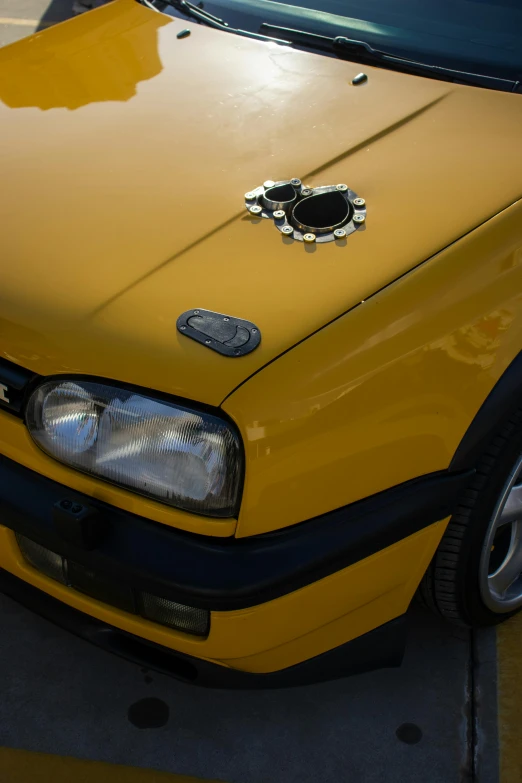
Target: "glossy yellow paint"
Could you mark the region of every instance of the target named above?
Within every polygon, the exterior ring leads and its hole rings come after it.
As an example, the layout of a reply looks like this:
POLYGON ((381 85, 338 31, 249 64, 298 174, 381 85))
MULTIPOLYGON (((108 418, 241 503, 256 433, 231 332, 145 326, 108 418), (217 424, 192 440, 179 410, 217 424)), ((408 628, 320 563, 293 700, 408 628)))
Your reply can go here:
POLYGON ((27 565, 17 547, 13 533, 0 524, 0 566, 65 603, 114 626, 172 649, 244 671, 263 672, 275 671, 307 659, 348 641, 402 614, 406 609, 447 524, 447 520, 436 523, 353 565, 301 589, 264 604, 243 610, 212 613, 210 636, 204 641, 166 628, 110 607, 54 582, 27 565))
POLYGON ((447 468, 460 441, 487 394, 522 347, 522 202, 518 202, 473 232, 313 336, 248 381, 225 402, 224 409, 237 421, 245 440, 247 472, 237 536, 257 534, 307 519, 426 473, 447 468))
MULTIPOLYGON (((70 470, 40 453, 19 421, 0 413, 0 452, 38 472, 92 496, 163 523, 202 534, 250 536, 299 522, 428 472, 446 468, 464 432, 490 389, 520 349, 522 305, 522 158, 520 154, 521 96, 454 85, 371 67, 364 87, 350 85, 359 65, 231 35, 166 17, 128 0, 118 1, 0 51, 0 221, 2 225, 0 280, 0 356, 41 374, 80 373, 127 382, 223 408, 239 425, 246 447, 246 483, 239 520, 215 521, 180 512, 70 470), (345 242, 308 246, 282 238, 268 221, 250 219, 244 211, 243 193, 266 180, 295 176, 313 185, 345 182, 368 201, 368 223, 345 242), (263 335, 260 349, 239 360, 229 360, 177 334, 175 326, 179 313, 198 306, 255 320, 263 335), (188 25, 193 35, 178 41, 177 32, 188 25)), ((0 566, 87 613, 166 646, 249 671, 271 671, 298 662, 357 636, 404 612, 446 525, 442 521, 320 582, 252 609, 214 614, 209 639, 196 640, 127 615, 53 583, 23 563, 10 531, 0 527, 0 566)))
POLYGON ((0 50, 1 195, 2 255, 10 261, 0 268, 0 354, 41 374, 80 372, 127 381, 217 406, 243 380, 288 348, 505 207, 521 195, 522 160, 519 154, 522 105, 519 96, 444 83, 370 67, 368 84, 358 88, 351 86, 358 64, 239 37, 155 13, 131 0, 117 0, 98 10, 0 50), (266 180, 296 175, 313 185, 346 182, 368 202, 368 224, 343 246, 287 244, 269 222, 251 220, 244 211, 243 193, 266 180), (255 320, 264 336, 259 350, 238 360, 227 360, 176 333, 176 316, 195 305, 255 320), (175 38, 182 26, 192 29, 190 38, 175 38))

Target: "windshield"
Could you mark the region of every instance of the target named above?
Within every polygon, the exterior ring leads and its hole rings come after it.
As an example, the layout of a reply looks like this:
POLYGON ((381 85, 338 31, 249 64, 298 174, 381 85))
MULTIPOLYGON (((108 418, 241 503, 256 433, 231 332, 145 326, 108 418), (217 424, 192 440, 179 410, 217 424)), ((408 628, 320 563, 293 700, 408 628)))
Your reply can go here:
MULTIPOLYGON (((514 81, 522 81, 522 0, 357 0, 300 0, 296 2, 280 3, 269 0, 205 0, 197 6, 222 18, 231 26, 257 32, 263 22, 307 31, 326 36, 344 36, 369 43, 372 47, 406 58, 451 69, 471 72, 514 81)), ((182 15, 158 1, 158 6, 167 13, 182 15)))

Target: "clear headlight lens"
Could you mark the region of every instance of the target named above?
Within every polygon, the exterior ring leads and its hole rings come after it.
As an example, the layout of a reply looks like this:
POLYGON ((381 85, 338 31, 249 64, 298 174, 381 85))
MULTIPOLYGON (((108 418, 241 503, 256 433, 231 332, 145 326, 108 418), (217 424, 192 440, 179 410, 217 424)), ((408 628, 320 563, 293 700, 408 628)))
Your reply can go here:
POLYGON ((225 518, 234 514, 239 494, 242 471, 242 452, 237 434, 228 422, 210 414, 191 411, 180 406, 100 383, 79 381, 48 381, 39 386, 29 399, 26 416, 27 426, 36 443, 49 455, 73 467, 182 509, 225 518))

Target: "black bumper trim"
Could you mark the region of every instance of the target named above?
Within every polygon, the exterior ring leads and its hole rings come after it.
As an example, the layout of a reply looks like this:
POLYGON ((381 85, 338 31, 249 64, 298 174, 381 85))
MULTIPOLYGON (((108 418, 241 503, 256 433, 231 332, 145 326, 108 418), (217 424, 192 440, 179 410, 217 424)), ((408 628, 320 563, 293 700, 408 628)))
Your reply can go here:
POLYGON ((439 473, 420 478, 348 506, 271 534, 243 539, 206 537, 188 533, 142 518, 69 489, 4 457, 0 457, 0 523, 78 563, 120 582, 191 606, 217 611, 240 609, 260 604, 289 593, 353 564, 451 514, 472 473, 439 473), (61 537, 53 522, 53 506, 64 498, 96 509, 105 529, 104 537, 95 550, 86 551, 61 537))
POLYGON ((278 688, 304 685, 330 680, 383 668, 400 666, 403 658, 407 631, 406 614, 332 650, 286 669, 266 674, 249 673, 224 667, 174 651, 115 628, 67 605, 0 568, 0 591, 32 611, 90 643, 139 665, 185 682, 205 687, 236 689, 278 688))

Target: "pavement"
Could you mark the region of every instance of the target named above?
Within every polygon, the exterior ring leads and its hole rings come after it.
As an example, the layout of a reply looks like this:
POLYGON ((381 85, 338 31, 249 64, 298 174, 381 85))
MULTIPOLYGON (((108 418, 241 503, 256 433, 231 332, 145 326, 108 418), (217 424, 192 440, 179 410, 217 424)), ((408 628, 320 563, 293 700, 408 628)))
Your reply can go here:
MULTIPOLYGON (((325 684, 274 691, 228 691, 197 688, 141 668, 102 651, 39 618, 4 596, 0 596, 1 637, 0 642, 0 746, 15 748, 239 783, 336 783, 340 781, 407 783, 456 783, 481 779, 473 773, 477 758, 496 761, 496 727, 493 720, 478 742, 473 726, 476 710, 473 681, 476 675, 471 636, 467 630, 449 626, 418 609, 413 613, 407 654, 401 669, 384 670, 325 684), (144 699, 149 699, 149 720, 143 718, 144 699)), ((488 775, 483 783, 496 783, 496 778, 488 775)))
MULTIPOLYGON (((191 779, 245 783, 522 783, 522 722, 518 719, 522 702, 522 615, 499 627, 474 633, 445 623, 416 607, 411 610, 411 630, 404 663, 400 669, 384 670, 330 683, 278 691, 233 692, 204 690, 181 683, 112 656, 68 634, 0 594, 0 783, 59 783, 74 780, 78 783, 187 783, 191 779)), ((0 45, 6 45, 72 15, 72 0, 0 0, 0 45)))
POLYGON ((17 40, 47 27, 54 23, 65 20, 71 16, 73 0, 0 0, 0 46, 4 46, 17 40))

